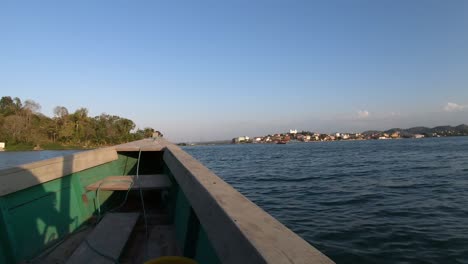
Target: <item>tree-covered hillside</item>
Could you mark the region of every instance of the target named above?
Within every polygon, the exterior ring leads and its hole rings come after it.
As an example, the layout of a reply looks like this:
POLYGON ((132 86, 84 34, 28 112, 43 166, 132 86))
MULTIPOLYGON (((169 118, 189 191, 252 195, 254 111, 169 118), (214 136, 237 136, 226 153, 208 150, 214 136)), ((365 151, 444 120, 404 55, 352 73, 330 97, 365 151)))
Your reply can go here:
POLYGON ((135 123, 131 120, 126 118, 113 115, 109 115, 104 113, 98 116, 92 117, 88 115, 88 109, 84 108, 79 108, 71 114, 65 106, 58 106, 54 108, 54 117, 48 117, 39 112, 41 108, 40 104, 32 100, 25 100, 24 102, 18 97, 3 96, 0 100, 0 142, 6 142, 7 149, 31 149, 35 147, 47 149, 59 148, 94 147, 115 144, 136 140, 152 136, 154 129, 148 128, 135 130, 135 123))

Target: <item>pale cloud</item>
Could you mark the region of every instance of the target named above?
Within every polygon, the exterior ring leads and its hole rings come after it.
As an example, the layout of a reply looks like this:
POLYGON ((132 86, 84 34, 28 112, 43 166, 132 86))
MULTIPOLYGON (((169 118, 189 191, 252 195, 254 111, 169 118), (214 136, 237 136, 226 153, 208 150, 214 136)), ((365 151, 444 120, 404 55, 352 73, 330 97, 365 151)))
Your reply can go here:
POLYGON ((369 117, 370 115, 370 113, 366 110, 361 110, 357 112, 358 118, 363 119, 365 119, 369 117))
POLYGON ((468 106, 466 105, 460 105, 456 103, 450 102, 449 102, 443 107, 444 111, 450 112, 463 111, 463 110, 468 108, 468 106))

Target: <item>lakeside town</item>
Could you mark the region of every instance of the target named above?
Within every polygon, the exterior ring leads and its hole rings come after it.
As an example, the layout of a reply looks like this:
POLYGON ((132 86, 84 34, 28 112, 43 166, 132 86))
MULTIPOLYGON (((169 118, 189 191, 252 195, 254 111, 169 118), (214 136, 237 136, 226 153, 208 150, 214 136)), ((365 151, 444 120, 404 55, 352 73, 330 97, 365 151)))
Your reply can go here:
POLYGON ((285 144, 292 141, 297 142, 335 141, 342 140, 382 140, 408 138, 416 138, 416 139, 428 137, 466 136, 468 136, 468 125, 463 124, 455 127, 449 126, 441 126, 432 128, 422 127, 417 127, 406 129, 395 128, 385 131, 367 131, 360 133, 346 133, 338 132, 330 134, 305 131, 299 131, 296 129, 291 129, 286 133, 279 133, 262 136, 248 137, 250 136, 240 136, 232 139, 231 143, 235 144, 246 143, 268 143, 285 144))

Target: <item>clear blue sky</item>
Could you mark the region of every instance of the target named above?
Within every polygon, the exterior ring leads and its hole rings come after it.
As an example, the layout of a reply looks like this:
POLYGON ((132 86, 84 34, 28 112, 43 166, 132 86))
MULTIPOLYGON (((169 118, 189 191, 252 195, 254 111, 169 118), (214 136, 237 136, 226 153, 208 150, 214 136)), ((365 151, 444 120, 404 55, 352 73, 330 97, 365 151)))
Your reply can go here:
POLYGON ((62 105, 73 111, 79 107, 87 107, 93 116, 104 112, 131 118, 140 128, 150 126, 160 130, 172 141, 228 139, 238 135, 252 136, 284 131, 290 128, 322 132, 353 131, 422 125, 429 126, 468 123, 468 1, 376 1, 370 0, 336 1, 24 1, 0 1, 0 94, 35 100, 40 103, 44 114, 51 115, 55 106, 62 105))

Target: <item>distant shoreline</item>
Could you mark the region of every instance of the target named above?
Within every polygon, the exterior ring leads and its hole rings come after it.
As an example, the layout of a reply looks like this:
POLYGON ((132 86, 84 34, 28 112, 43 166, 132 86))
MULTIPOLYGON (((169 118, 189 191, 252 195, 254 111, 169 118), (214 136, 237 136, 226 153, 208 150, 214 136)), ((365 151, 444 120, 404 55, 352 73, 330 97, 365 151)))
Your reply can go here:
MULTIPOLYGON (((419 140, 424 139, 443 138, 464 137, 468 137, 468 135, 455 135, 451 136, 431 137, 413 138, 402 138, 404 137, 397 138, 375 139, 357 139, 337 140, 333 140, 313 141, 309 141, 305 142, 296 140, 288 142, 288 144, 298 144, 309 143, 332 142, 342 142, 365 141, 383 141, 404 140, 413 139, 413 140, 417 139, 419 140)), ((192 147, 201 146, 205 146, 226 145, 246 145, 244 144, 253 145, 277 145, 274 142, 268 143, 244 142, 240 143, 233 143, 228 140, 220 141, 215 143, 211 142, 181 143, 177 143, 178 146, 194 146, 192 147)))
POLYGON ((361 133, 337 132, 332 134, 307 131, 299 131, 295 129, 285 133, 279 133, 253 137, 245 136, 234 137, 231 142, 235 144, 250 143, 266 143, 270 144, 274 143, 279 144, 285 144, 291 141, 311 142, 316 141, 330 141, 353 140, 397 139, 402 138, 413 138, 436 137, 461 136, 468 136, 468 125, 462 124, 457 126, 439 126, 431 128, 427 127, 414 127, 406 129, 396 128, 389 129, 385 131, 371 130, 365 131, 361 133))

